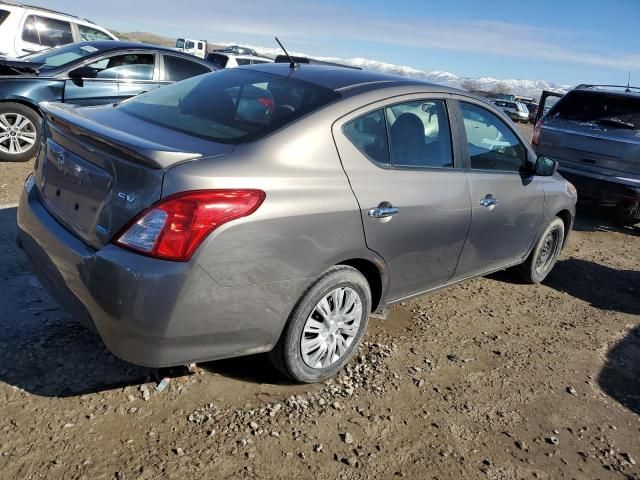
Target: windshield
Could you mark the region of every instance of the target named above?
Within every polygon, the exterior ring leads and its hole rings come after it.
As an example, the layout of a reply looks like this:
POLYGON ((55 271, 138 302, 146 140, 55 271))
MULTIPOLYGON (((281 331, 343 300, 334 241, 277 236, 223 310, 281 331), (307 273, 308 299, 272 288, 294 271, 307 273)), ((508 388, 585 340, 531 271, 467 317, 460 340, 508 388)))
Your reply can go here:
POLYGON ((240 69, 229 69, 188 79, 148 93, 123 103, 117 108, 123 112, 148 122, 192 135, 222 143, 241 144, 260 138, 331 102, 339 97, 338 93, 320 86, 287 77, 240 69))
POLYGON ((176 48, 184 48, 185 42, 185 40, 181 38, 178 38, 176 42, 176 48))
POLYGON ((640 130, 640 97, 600 92, 573 91, 567 94, 557 105, 550 118, 578 121, 584 123, 596 124, 607 127, 635 130, 640 130))
POLYGON ((89 44, 72 44, 64 46, 58 47, 20 57, 21 61, 37 63, 43 65, 38 69, 43 70, 61 67, 99 51, 99 49, 89 44))

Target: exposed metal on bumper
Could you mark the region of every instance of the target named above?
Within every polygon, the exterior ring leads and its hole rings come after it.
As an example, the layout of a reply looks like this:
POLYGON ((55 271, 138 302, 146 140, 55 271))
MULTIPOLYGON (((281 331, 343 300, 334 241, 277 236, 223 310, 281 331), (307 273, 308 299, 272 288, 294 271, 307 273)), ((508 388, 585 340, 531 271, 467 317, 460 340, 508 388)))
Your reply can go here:
POLYGON ((152 367, 160 367, 268 351, 274 345, 297 298, 308 284, 307 280, 294 280, 256 285, 222 287, 194 262, 170 262, 140 256, 111 244, 96 252, 60 225, 43 206, 35 188, 29 186, 23 191, 18 210, 18 242, 29 257, 33 270, 48 291, 73 315, 84 324, 94 325, 109 350, 117 356, 132 363, 152 367))
POLYGON ((614 205, 621 201, 628 200, 640 200, 640 181, 638 181, 636 186, 632 179, 621 179, 618 182, 614 177, 610 177, 598 175, 587 175, 575 170, 566 168, 560 168, 561 175, 572 183, 573 183, 577 190, 579 199, 583 199, 601 203, 614 205))

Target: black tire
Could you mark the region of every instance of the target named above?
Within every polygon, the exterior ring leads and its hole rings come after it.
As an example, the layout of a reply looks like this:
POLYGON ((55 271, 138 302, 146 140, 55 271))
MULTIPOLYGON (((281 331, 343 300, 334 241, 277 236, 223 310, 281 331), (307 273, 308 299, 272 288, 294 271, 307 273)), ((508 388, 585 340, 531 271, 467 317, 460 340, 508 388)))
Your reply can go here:
MULTIPOLYGON (((25 130, 29 135, 33 135, 33 144, 25 151, 18 153, 9 153, 10 147, 8 139, 0 144, 0 161, 17 162, 22 162, 30 160, 35 156, 40 144, 41 138, 41 117, 37 111, 20 103, 4 102, 0 104, 0 116, 4 116, 8 124, 7 124, 0 119, 1 124, 0 127, 0 139, 7 130, 7 126, 17 119, 16 115, 20 115, 29 120, 30 124, 25 130)), ((29 144, 24 140, 19 140, 21 146, 26 146, 29 144)))
POLYGON ((347 266, 334 266, 324 272, 316 282, 303 294, 290 316, 278 342, 269 355, 270 360, 277 369, 295 382, 304 383, 311 383, 320 382, 333 376, 349 362, 361 341, 367 326, 372 302, 369 284, 363 275, 354 268, 347 266), (314 368, 308 365, 303 358, 301 342, 305 324, 319 302, 334 290, 343 287, 351 288, 357 295, 361 303, 362 313, 358 330, 349 346, 338 360, 325 368, 314 368))
POLYGON ((624 226, 634 226, 640 223, 640 200, 638 201, 630 201, 619 204, 616 208, 616 219, 618 223, 624 226))
POLYGON ((550 223, 537 241, 533 250, 525 262, 519 266, 517 270, 520 276, 525 282, 535 284, 542 282, 554 267, 563 244, 565 235, 565 228, 564 223, 561 218, 556 217, 550 223), (552 236, 553 245, 551 247, 553 249, 544 260, 543 265, 538 265, 539 261, 543 261, 545 249, 549 247, 547 242, 550 235, 552 236))

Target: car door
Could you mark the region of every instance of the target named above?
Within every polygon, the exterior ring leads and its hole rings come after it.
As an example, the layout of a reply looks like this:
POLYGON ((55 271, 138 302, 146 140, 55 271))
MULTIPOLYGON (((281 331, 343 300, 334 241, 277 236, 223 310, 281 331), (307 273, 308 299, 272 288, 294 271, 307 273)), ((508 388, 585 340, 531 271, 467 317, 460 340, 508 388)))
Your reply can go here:
POLYGON ((535 118, 535 124, 558 102, 558 100, 565 95, 560 93, 544 90, 543 90, 538 106, 535 118))
POLYGON ((467 176, 470 190, 472 219, 469 233, 456 270, 455 280, 480 274, 518 262, 526 255, 533 243, 538 226, 542 218, 544 199, 544 189, 540 178, 532 175, 532 167, 535 161, 533 155, 509 124, 478 101, 469 99, 457 102, 458 123, 463 141, 467 176))
POLYGON ((470 223, 470 201, 466 175, 458 163, 457 132, 450 128, 447 102, 443 97, 426 94, 388 102, 381 102, 352 113, 334 124, 333 133, 342 163, 360 207, 367 246, 381 256, 386 263, 389 275, 388 300, 398 300, 445 284, 453 275, 470 223))
POLYGON ((69 78, 65 81, 64 102, 82 105, 95 105, 112 103, 126 99, 157 87, 159 83, 154 80, 155 75, 156 55, 152 52, 122 52, 95 59, 83 65, 88 73, 80 78, 76 77, 71 73, 69 78))
POLYGON ((69 44, 74 42, 72 27, 71 23, 68 21, 50 17, 40 14, 37 15, 28 11, 23 21, 21 30, 15 41, 15 48, 19 55, 23 55, 58 46, 69 44))

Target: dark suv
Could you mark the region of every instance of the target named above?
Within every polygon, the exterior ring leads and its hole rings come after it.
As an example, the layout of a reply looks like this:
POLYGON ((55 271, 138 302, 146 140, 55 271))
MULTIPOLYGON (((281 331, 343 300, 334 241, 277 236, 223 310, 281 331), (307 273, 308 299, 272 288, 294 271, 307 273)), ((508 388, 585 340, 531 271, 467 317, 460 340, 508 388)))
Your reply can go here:
MULTIPOLYGON (((640 222, 640 88, 602 85, 580 85, 559 99, 536 124, 532 140, 533 148, 539 153, 559 161, 561 174, 575 185, 581 199, 591 201, 603 206, 615 207, 616 216, 622 223, 634 225, 640 222)), ((546 91, 541 98, 539 112, 545 112, 545 104, 561 96, 546 91)))
POLYGON ((11 60, 7 59, 0 60, 0 161, 26 161, 34 156, 40 141, 40 128, 41 118, 38 103, 44 101, 56 101, 81 105, 94 105, 114 103, 170 83, 217 70, 216 66, 190 55, 164 48, 140 43, 113 41, 95 41, 70 44, 11 60))

